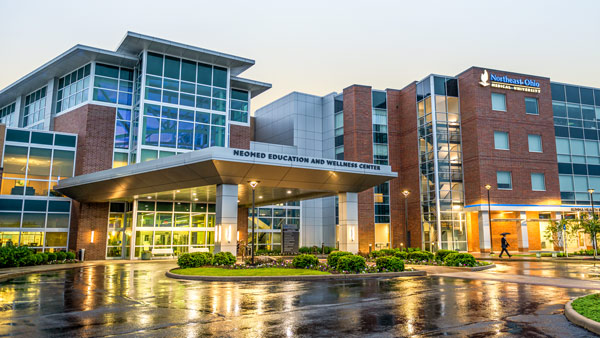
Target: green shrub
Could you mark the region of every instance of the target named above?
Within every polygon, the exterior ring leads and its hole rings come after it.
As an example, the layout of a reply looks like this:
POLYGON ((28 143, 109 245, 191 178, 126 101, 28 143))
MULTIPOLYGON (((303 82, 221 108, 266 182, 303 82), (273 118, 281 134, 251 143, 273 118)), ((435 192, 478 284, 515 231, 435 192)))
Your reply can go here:
POLYGON ((445 257, 444 264, 448 266, 467 266, 471 267, 476 266, 477 263, 473 255, 466 253, 451 253, 445 257))
POLYGON ((300 254, 309 254, 311 250, 311 248, 307 247, 300 247, 298 250, 300 254))
POLYGON ((347 272, 358 273, 366 268, 366 263, 365 259, 361 256, 357 255, 346 255, 339 257, 336 268, 339 272, 343 272, 343 271, 347 272))
POLYGON ((407 247, 406 249, 405 247, 405 251, 409 253, 418 251, 422 251, 421 250, 420 248, 407 247))
POLYGON ((213 265, 218 265, 222 266, 229 265, 234 265, 236 262, 236 257, 235 257, 229 252, 220 252, 216 254, 215 253, 213 261, 213 265))
POLYGON ((317 266, 319 262, 317 257, 313 255, 307 254, 302 254, 295 257, 294 258, 292 262, 292 265, 297 268, 306 268, 312 266, 317 266))
POLYGON ((46 264, 48 262, 49 258, 48 253, 44 252, 45 253, 41 253, 42 257, 42 264, 46 264))
POLYGON ((443 250, 438 250, 435 254, 435 258, 438 262, 439 261, 443 262, 445 258, 448 254, 454 253, 458 253, 457 251, 451 250, 445 250, 441 249, 443 250))
POLYGON ((352 253, 343 251, 335 251, 331 253, 330 253, 327 258, 327 264, 332 267, 336 268, 337 267, 339 258, 343 256, 352 255, 352 253))
POLYGON ((44 255, 41 253, 37 253, 35 254, 34 255, 36 260, 35 265, 39 265, 43 264, 44 260, 44 255))
POLYGON ((403 260, 397 257, 393 256, 383 256, 385 257, 380 257, 376 259, 376 264, 378 272, 379 271, 388 271, 397 272, 404 271, 404 268, 405 269, 403 260))
POLYGON ((433 260, 434 256, 431 252, 425 251, 414 251, 409 253, 408 254, 408 259, 415 261, 429 261, 433 260))
POLYGON ((589 256, 593 256, 594 254, 594 253, 593 249, 588 250, 584 249, 581 250, 573 253, 575 254, 573 255, 589 256))
POLYGON ((177 263, 181 268, 194 268, 208 265, 212 264, 213 258, 212 253, 204 252, 201 253, 197 252, 198 253, 185 253, 179 256, 177 263))
POLYGON ((66 252, 66 258, 70 260, 74 260, 76 257, 75 253, 70 251, 68 252, 66 252))
POLYGON ((335 247, 331 247, 325 246, 323 251, 324 251, 323 253, 328 255, 329 254, 337 250, 335 247))
POLYGON ((53 252, 49 252, 48 255, 48 260, 49 262, 56 261, 57 259, 57 254, 53 252))
POLYGON ((63 251, 59 251, 55 254, 57 255, 57 260, 59 261, 63 261, 65 260, 67 256, 65 252, 63 251))
POLYGON ((407 259, 408 257, 408 253, 405 251, 397 251, 394 255, 394 256, 399 258, 403 260, 407 259))
POLYGON ((393 256, 398 252, 400 252, 400 250, 394 249, 383 249, 381 250, 371 251, 370 257, 374 258, 388 256, 393 256))
MULTIPOLYGON (((7 267, 16 267, 28 265, 32 265, 32 258, 27 258, 34 255, 34 252, 26 246, 17 246, 7 245, 9 246, 0 247, 0 268, 7 267)), ((37 261, 33 257, 33 262, 37 261)))

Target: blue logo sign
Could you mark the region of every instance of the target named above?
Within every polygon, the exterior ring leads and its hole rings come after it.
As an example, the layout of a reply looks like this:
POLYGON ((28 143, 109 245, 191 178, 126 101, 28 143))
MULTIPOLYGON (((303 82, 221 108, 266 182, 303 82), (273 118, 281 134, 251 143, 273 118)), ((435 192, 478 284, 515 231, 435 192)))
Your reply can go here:
POLYGON ((526 86, 539 88, 540 86, 539 82, 535 81, 536 80, 529 79, 511 78, 505 75, 506 76, 498 76, 494 74, 490 74, 490 80, 492 81, 504 83, 508 84, 526 86))

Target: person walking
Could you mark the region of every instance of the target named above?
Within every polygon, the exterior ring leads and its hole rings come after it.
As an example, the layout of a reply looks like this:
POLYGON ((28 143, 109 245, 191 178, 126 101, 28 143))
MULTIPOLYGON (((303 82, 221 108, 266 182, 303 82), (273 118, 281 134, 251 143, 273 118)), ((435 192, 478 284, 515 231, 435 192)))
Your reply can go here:
POLYGON ((505 251, 506 253, 509 257, 509 258, 512 257, 509 253, 507 249, 508 246, 509 248, 509 244, 506 238, 506 234, 504 233, 501 235, 503 236, 501 240, 501 245, 502 249, 500 254, 499 255, 500 259, 505 251))

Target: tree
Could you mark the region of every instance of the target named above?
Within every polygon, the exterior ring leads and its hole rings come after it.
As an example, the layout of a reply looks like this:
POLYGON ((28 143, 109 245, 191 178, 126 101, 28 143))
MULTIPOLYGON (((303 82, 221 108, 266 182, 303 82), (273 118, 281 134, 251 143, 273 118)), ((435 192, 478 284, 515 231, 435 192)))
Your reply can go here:
MULTIPOLYGON (((564 230, 565 234, 570 237, 575 235, 577 231, 577 224, 571 219, 561 218, 561 221, 551 221, 549 225, 545 228, 544 237, 552 243, 554 244, 557 240, 559 236, 557 235, 564 230)), ((566 254, 567 246, 567 237, 563 238, 563 248, 566 254)))
POLYGON ((596 237, 600 230, 600 221, 595 213, 593 216, 586 215, 582 215, 577 224, 577 229, 580 229, 591 236, 593 248, 594 248, 594 259, 596 259, 597 253, 597 241, 596 237))

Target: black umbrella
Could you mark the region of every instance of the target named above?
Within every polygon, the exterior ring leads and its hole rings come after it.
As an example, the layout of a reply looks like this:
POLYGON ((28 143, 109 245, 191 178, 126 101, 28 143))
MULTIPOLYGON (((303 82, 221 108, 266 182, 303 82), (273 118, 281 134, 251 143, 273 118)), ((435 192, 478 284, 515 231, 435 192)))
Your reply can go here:
POLYGON ((507 232, 505 232, 500 234, 503 236, 505 236, 511 234, 507 232))

